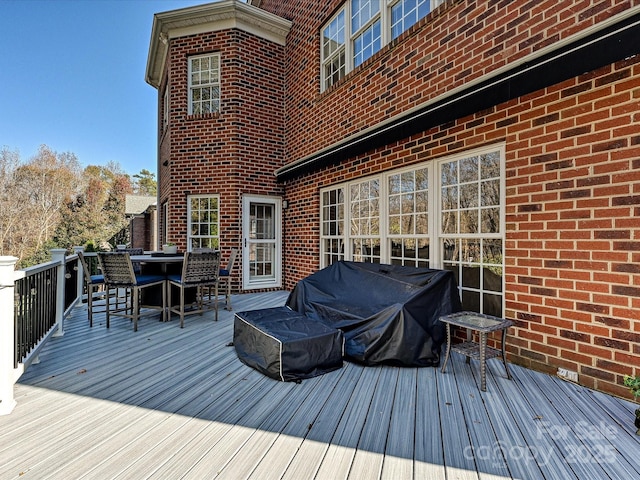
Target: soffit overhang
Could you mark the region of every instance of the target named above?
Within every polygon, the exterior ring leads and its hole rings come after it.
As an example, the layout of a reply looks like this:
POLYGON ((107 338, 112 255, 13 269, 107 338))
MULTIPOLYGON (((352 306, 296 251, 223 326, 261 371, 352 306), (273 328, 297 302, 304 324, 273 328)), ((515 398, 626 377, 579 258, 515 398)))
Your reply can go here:
POLYGON ((496 70, 487 75, 451 90, 438 97, 334 143, 309 155, 294 161, 274 171, 277 181, 282 182, 401 140, 434 127, 462 118, 510 100, 539 90, 596 69, 640 54, 640 7, 633 7, 563 41, 540 50, 516 62, 496 70))
POLYGON ((170 40, 176 38, 203 33, 234 29, 238 29, 283 46, 286 44, 286 37, 291 27, 291 22, 254 6, 237 0, 225 0, 217 2, 154 14, 145 78, 146 82, 154 87, 159 88, 162 77, 170 40))

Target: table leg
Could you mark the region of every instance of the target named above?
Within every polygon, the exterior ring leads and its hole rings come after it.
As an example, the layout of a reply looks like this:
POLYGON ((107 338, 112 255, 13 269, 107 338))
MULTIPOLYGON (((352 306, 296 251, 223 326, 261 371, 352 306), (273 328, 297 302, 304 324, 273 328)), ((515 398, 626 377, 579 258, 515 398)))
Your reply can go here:
POLYGON ((451 346, 450 324, 446 323, 447 342, 447 346, 444 363, 443 364, 441 372, 444 373, 446 368, 447 363, 449 358, 451 347, 451 346))
MULTIPOLYGON (((471 342, 473 338, 473 330, 469 328, 467 328, 466 331, 466 340, 467 342, 471 342)), ((466 364, 470 364, 470 361, 471 359, 468 355, 465 360, 466 364)))
POLYGON ((487 338, 487 334, 483 332, 479 333, 480 337, 480 359, 481 381, 481 390, 486 392, 486 352, 487 338))
POLYGON ((501 348, 503 364, 504 364, 508 379, 512 379, 509 369, 508 364, 506 358, 506 353, 505 349, 506 339, 507 330, 505 327, 502 332, 502 343, 501 348))

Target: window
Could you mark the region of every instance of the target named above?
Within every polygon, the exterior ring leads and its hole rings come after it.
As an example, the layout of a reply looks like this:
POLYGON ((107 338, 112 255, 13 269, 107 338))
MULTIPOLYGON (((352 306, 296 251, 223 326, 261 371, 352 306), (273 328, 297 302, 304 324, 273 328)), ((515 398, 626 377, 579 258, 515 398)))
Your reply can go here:
POLYGON ((351 14, 352 23, 351 30, 353 33, 353 50, 354 66, 358 66, 375 53, 381 48, 381 33, 380 2, 377 0, 351 0, 351 14))
POLYGON ((218 54, 199 56, 189 58, 189 114, 192 115, 215 113, 220 111, 220 67, 219 62, 220 58, 218 54))
POLYGON ((502 147, 490 147, 460 156, 430 162, 321 190, 321 268, 340 260, 348 260, 447 269, 453 271, 458 284, 464 309, 498 316, 502 316, 503 294, 503 247, 504 243, 503 168, 504 154, 502 147))
POLYGON ((190 251, 196 248, 219 248, 219 196, 213 196, 195 195, 188 197, 188 248, 190 251))
POLYGON ((388 175, 388 234, 390 249, 390 263, 423 267, 429 267, 429 183, 429 173, 426 167, 388 175))
POLYGON ((431 9, 432 3, 434 3, 433 8, 442 2, 433 2, 430 0, 400 0, 391 7, 391 38, 395 39, 429 13, 431 9))
POLYGON ((430 11, 445 0, 388 0, 384 2, 379 0, 348 0, 327 24, 321 30, 321 89, 324 90, 333 85, 350 71, 371 57, 387 43, 398 36, 427 15, 430 11))
POLYGON ((322 36, 322 49, 323 67, 324 89, 332 85, 345 75, 346 68, 345 63, 345 9, 343 8, 327 26, 323 29, 322 36))
POLYGON ((454 272, 461 292, 464 309, 498 316, 502 316, 502 289, 503 255, 501 191, 501 162, 499 152, 494 151, 441 163, 440 168, 441 191, 440 198, 441 211, 440 234, 443 267, 454 272))
POLYGON ((380 208, 380 184, 378 179, 373 179, 350 185, 350 222, 351 256, 354 261, 380 263, 381 255, 380 208))
POLYGON ((344 237, 345 233, 344 188, 337 188, 335 189, 326 190, 322 193, 321 228, 321 238, 323 257, 321 261, 322 265, 329 265, 340 260, 343 260, 345 255, 344 246, 344 237))
POLYGON ((168 126, 169 108, 169 96, 168 94, 169 88, 168 84, 167 84, 164 91, 163 98, 163 128, 166 128, 168 126))

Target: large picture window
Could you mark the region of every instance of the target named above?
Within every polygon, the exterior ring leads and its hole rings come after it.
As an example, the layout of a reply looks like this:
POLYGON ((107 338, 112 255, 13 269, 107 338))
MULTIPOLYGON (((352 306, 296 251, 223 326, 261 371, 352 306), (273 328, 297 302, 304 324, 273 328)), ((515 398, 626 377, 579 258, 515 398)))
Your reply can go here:
POLYGON ((220 230, 219 223, 219 196, 192 195, 188 197, 188 247, 190 251, 196 248, 208 248, 219 249, 219 234, 220 230))
POLYGON ((350 71, 364 62, 392 40, 396 38, 445 0, 348 0, 329 21, 321 29, 321 90, 328 88, 346 75, 350 71))
POLYGON ((321 191, 321 266, 325 267, 339 260, 346 260, 447 269, 453 272, 457 281, 464 309, 498 316, 502 315, 503 304, 504 192, 504 156, 502 147, 492 147, 399 170, 390 171, 385 174, 330 187, 321 191))
POLYGON ((209 55, 198 56, 189 58, 189 70, 188 74, 189 92, 189 115, 196 115, 220 112, 220 58, 218 54, 211 54, 209 55))

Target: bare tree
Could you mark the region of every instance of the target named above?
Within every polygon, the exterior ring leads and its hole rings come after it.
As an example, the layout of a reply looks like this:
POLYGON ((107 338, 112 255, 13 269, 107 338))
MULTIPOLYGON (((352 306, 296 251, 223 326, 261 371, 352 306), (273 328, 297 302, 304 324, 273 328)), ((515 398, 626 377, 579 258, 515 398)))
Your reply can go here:
POLYGON ((9 150, 4 146, 0 153, 0 255, 17 255, 18 247, 16 240, 18 233, 21 229, 21 222, 24 217, 27 210, 27 205, 18 198, 14 190, 16 172, 20 164, 19 153, 9 150))
POLYGON ((36 155, 25 164, 20 164, 18 155, 4 150, 2 157, 3 168, 2 215, 2 252, 16 256, 21 260, 40 250, 49 241, 60 219, 61 208, 68 203, 78 193, 81 180, 80 168, 75 155, 68 153, 58 154, 43 144, 36 155))

